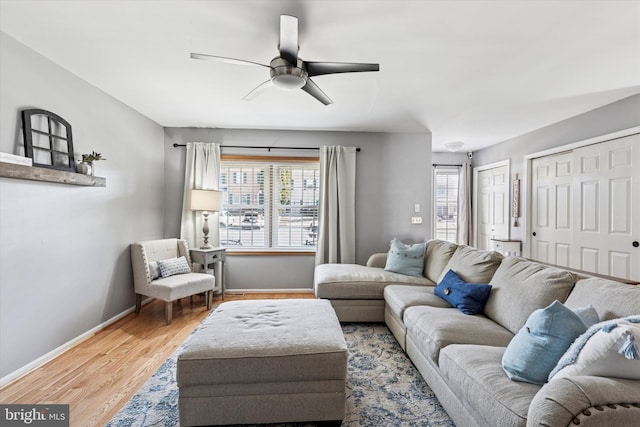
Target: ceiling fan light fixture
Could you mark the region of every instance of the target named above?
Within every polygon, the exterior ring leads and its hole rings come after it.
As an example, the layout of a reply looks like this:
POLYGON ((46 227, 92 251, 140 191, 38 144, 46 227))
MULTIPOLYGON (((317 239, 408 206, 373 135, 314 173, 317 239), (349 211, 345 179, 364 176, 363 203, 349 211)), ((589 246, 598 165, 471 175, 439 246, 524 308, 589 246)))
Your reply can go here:
POLYGON ((282 74, 274 76, 272 80, 275 85, 280 88, 286 90, 294 90, 302 88, 306 83, 306 78, 303 76, 292 74, 282 74))
POLYGON ((293 66, 285 60, 281 58, 274 58, 271 63, 271 79, 274 85, 282 89, 289 90, 294 90, 302 88, 306 84, 308 75, 302 67, 298 66, 293 66))
POLYGON ((456 152, 460 150, 464 145, 464 142, 460 141, 452 141, 454 142, 449 142, 445 144, 445 147, 451 152, 456 152))

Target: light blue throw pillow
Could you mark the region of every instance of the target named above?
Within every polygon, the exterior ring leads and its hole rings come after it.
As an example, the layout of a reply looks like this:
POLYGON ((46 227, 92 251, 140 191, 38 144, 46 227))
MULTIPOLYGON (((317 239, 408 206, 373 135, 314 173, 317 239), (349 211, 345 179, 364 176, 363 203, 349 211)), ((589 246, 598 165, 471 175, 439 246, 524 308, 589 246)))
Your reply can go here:
POLYGON ((390 249, 387 256, 385 270, 401 274, 422 277, 423 275, 424 263, 425 243, 407 245, 400 241, 394 238, 390 244, 390 249))
POLYGON ((577 314, 556 300, 544 309, 538 309, 531 314, 524 325, 512 339, 503 355, 502 362, 503 369, 509 378, 513 380, 537 384, 544 384, 562 356, 576 338, 585 332, 587 328, 585 324, 577 314))
POLYGON ((572 311, 578 315, 585 324, 586 327, 588 328, 595 324, 600 322, 598 314, 593 305, 588 305, 586 306, 572 309, 572 311))
POLYGON ((183 274, 190 273, 191 271, 185 256, 180 256, 182 257, 158 261, 158 265, 160 272, 162 278, 164 278, 179 274, 183 274))

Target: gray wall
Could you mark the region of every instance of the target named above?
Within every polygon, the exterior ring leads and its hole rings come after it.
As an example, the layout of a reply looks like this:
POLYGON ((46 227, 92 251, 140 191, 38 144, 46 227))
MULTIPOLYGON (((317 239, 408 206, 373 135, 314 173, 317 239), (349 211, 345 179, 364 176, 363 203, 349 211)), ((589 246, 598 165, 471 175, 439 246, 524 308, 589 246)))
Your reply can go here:
MULTIPOLYGON (((165 236, 178 236, 184 179, 185 148, 173 148, 172 143, 201 142, 215 142, 225 145, 299 147, 318 147, 324 145, 340 145, 361 147, 362 151, 357 154, 356 201, 356 262, 364 264, 371 253, 388 251, 388 242, 395 236, 400 238, 421 241, 431 237, 431 135, 427 133, 416 134, 360 133, 305 131, 253 130, 185 128, 165 128, 165 236), (420 203, 422 209, 423 225, 411 225, 410 221, 415 203, 420 203)), ((314 256, 281 257, 283 256, 229 256, 227 264, 227 288, 232 289, 308 289, 312 288, 314 256)), ((271 155, 295 154, 316 155, 318 152, 274 150, 271 155)), ((251 154, 268 155, 266 150, 252 150, 251 154)), ((243 150, 227 151, 223 153, 237 153, 243 150)))
POLYGON ((164 158, 162 148, 163 132, 160 126, 6 35, 0 32, 0 151, 15 154, 23 154, 20 134, 19 109, 37 107, 55 112, 70 122, 73 128, 74 148, 78 153, 101 152, 109 160, 96 163, 97 175, 107 177, 107 188, 98 188, 0 178, 0 379, 133 306, 134 297, 128 245, 133 241, 161 237, 163 230, 163 192, 164 158))
MULTIPOLYGON (((511 163, 510 169, 512 180, 517 173, 521 179, 521 202, 525 201, 528 197, 527 187, 528 183, 524 173, 525 165, 524 156, 530 154, 580 141, 586 140, 611 133, 640 126, 640 94, 638 94, 565 120, 539 129, 476 152, 473 159, 474 167, 490 164, 499 161, 510 159, 511 163)), ((510 237, 514 239, 523 240, 526 248, 526 238, 523 226, 515 227, 511 224, 510 237)))

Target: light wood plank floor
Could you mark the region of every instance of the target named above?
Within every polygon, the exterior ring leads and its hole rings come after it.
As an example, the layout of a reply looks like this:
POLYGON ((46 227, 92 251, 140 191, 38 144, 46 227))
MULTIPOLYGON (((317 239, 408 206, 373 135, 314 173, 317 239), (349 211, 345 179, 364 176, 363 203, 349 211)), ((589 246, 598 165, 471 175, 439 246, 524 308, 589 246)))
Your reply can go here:
MULTIPOLYGON (((202 297, 194 295, 193 304, 187 299, 174 303, 172 325, 165 325, 164 305, 162 301, 155 300, 143 306, 140 315, 130 314, 68 350, 53 360, 0 389, 0 402, 7 404, 13 403, 32 404, 70 404, 70 426, 104 426, 191 333, 208 314, 202 297)), ((247 299, 314 298, 313 293, 256 293, 238 294, 230 292, 225 295, 225 301, 247 299)), ((222 301, 219 295, 214 301, 214 306, 222 301)))

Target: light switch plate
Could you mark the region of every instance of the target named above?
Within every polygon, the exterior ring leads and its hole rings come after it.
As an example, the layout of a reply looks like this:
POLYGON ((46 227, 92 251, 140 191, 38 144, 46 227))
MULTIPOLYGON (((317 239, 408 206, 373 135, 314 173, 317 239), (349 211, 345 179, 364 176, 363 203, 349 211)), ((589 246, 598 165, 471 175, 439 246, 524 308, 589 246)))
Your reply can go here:
POLYGON ((422 222, 422 217, 411 217, 411 224, 421 224, 422 222))

